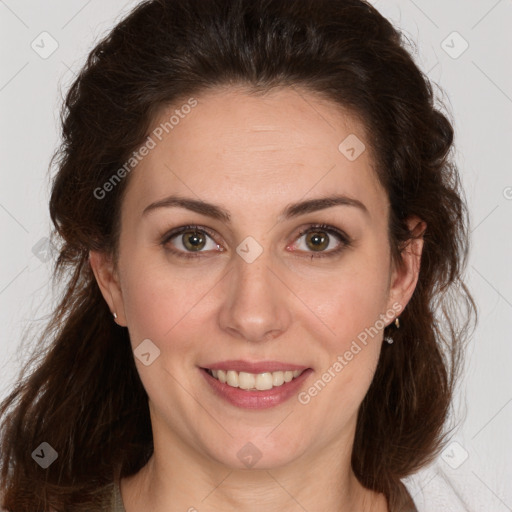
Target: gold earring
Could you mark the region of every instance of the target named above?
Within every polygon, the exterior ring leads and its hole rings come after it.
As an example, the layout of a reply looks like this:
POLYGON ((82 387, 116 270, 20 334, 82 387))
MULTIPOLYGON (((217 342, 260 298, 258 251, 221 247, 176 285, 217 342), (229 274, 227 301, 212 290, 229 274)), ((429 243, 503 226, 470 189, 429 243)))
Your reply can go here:
MULTIPOLYGON (((384 342, 385 340, 388 344, 392 344, 394 340, 393 339, 390 335, 384 337, 384 342)), ((400 325, 399 319, 397 316, 394 323, 397 329, 401 326, 400 325)))

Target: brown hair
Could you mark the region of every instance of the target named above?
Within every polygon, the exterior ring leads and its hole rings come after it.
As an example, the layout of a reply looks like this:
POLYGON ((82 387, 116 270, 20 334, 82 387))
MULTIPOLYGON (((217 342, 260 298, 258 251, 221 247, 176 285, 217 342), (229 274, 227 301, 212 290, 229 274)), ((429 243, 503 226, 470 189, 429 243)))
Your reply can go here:
POLYGON ((4 509, 17 512, 88 510, 103 503, 113 480, 136 473, 150 458, 153 448, 147 395, 138 376, 127 330, 116 325, 100 292, 88 261, 89 249, 116 253, 120 206, 129 176, 112 188, 107 199, 98 199, 94 191, 103 186, 144 142, 155 116, 164 107, 217 86, 243 85, 252 91, 264 92, 278 86, 296 86, 323 96, 360 116, 367 129, 379 179, 390 198, 389 238, 394 262, 400 264, 400 249, 412 236, 404 221, 413 214, 427 222, 419 281, 411 299, 401 316, 401 328, 388 327, 396 343, 383 345, 375 378, 360 408, 352 460, 353 469, 364 486, 386 494, 391 510, 396 510, 404 495, 400 480, 432 460, 442 446, 444 426, 461 364, 461 357, 471 318, 477 309, 462 279, 468 252, 468 216, 457 169, 449 157, 454 132, 449 121, 436 106, 431 84, 414 63, 399 32, 369 4, 360 0, 155 0, 142 2, 92 50, 85 65, 68 92, 62 112, 62 145, 53 157, 59 166, 53 182, 49 213, 55 226, 54 242, 60 248, 53 279, 66 279, 66 290, 16 386, 1 405, 1 486, 4 509), (58 451, 58 460, 43 470, 30 455, 44 441, 58 451))

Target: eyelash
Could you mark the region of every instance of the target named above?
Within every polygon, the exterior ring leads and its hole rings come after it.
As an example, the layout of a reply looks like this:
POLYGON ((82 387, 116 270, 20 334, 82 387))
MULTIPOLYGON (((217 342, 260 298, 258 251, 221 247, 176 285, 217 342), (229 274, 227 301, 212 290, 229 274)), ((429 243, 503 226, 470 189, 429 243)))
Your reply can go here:
MULTIPOLYGON (((317 230, 326 233, 330 235, 334 234, 341 242, 339 247, 328 252, 320 253, 311 253, 311 259, 316 258, 335 257, 346 248, 351 246, 352 240, 343 232, 333 226, 322 224, 312 224, 305 229, 300 231, 297 238, 299 238, 311 231, 317 230)), ((201 257, 201 252, 195 253, 181 251, 169 248, 167 244, 174 238, 186 232, 193 231, 204 233, 214 240, 214 237, 208 228, 198 225, 187 225, 175 229, 164 235, 161 241, 161 245, 165 247, 168 251, 177 256, 187 259, 191 259, 201 257)))

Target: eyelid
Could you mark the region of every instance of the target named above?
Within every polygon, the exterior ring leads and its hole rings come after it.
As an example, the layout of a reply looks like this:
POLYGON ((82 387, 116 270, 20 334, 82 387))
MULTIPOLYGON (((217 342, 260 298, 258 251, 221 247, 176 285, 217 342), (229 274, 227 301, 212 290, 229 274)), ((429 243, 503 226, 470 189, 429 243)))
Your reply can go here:
MULTIPOLYGON (((344 231, 329 224, 317 223, 310 223, 305 227, 301 227, 287 246, 288 247, 306 234, 313 230, 323 231, 331 235, 335 235, 340 241, 340 247, 329 251, 306 251, 306 254, 310 254, 312 258, 318 258, 335 256, 346 248, 352 245, 353 240, 344 231)), ((217 246, 218 252, 224 252, 225 250, 217 240, 213 230, 202 225, 194 224, 192 225, 184 225, 173 229, 165 233, 161 238, 160 244, 165 247, 169 242, 173 238, 189 231, 203 232, 213 240, 217 246)), ((179 257, 190 258, 204 257, 201 255, 211 251, 197 251, 199 252, 182 251, 175 249, 166 249, 179 257)))
POLYGON ((213 239, 215 239, 214 231, 209 228, 198 224, 191 225, 185 225, 172 229, 165 233, 162 237, 162 243, 167 243, 171 239, 176 236, 184 233, 188 231, 193 231, 204 232, 213 239))
POLYGON ((298 234, 293 238, 294 242, 306 234, 310 232, 314 232, 315 230, 325 232, 331 236, 334 234, 340 241, 340 246, 329 251, 321 251, 317 252, 313 251, 307 251, 306 254, 310 254, 312 258, 333 257, 337 255, 347 248, 351 246, 354 240, 342 230, 334 226, 323 223, 312 223, 305 228, 301 228, 298 234))

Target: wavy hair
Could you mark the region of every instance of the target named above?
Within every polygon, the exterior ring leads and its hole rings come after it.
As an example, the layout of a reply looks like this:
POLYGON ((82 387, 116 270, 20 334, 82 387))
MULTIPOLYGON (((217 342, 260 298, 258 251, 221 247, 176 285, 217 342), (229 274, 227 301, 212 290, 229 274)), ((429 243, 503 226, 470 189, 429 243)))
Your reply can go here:
POLYGON ((414 236, 404 221, 413 214, 427 223, 419 279, 410 302, 401 315, 401 329, 386 328, 397 342, 383 345, 375 377, 359 410, 352 460, 352 468, 363 486, 385 494, 391 511, 397 511, 405 496, 401 480, 434 459, 444 442, 447 416, 462 364, 464 347, 476 306, 463 280, 469 246, 468 215, 458 171, 452 159, 453 127, 437 103, 429 79, 416 67, 403 35, 370 4, 361 0, 150 0, 141 2, 96 45, 67 93, 61 112, 62 143, 53 156, 51 166, 56 165, 49 207, 54 228, 52 239, 59 252, 53 270, 54 282, 65 282, 65 289, 39 342, 12 391, 0 404, 2 507, 12 512, 83 511, 104 507, 114 480, 137 473, 154 452, 147 396, 137 372, 127 330, 116 325, 95 281, 88 259, 90 249, 117 254, 120 207, 129 176, 114 187, 106 201, 94 195, 143 143, 154 120, 164 107, 220 86, 240 86, 261 94, 275 87, 297 87, 331 100, 361 118, 368 133, 378 179, 384 186, 390 200, 389 239, 393 261, 399 266, 403 245, 414 236), (43 442, 47 442, 59 453, 57 461, 45 470, 35 463, 30 453, 43 442))

